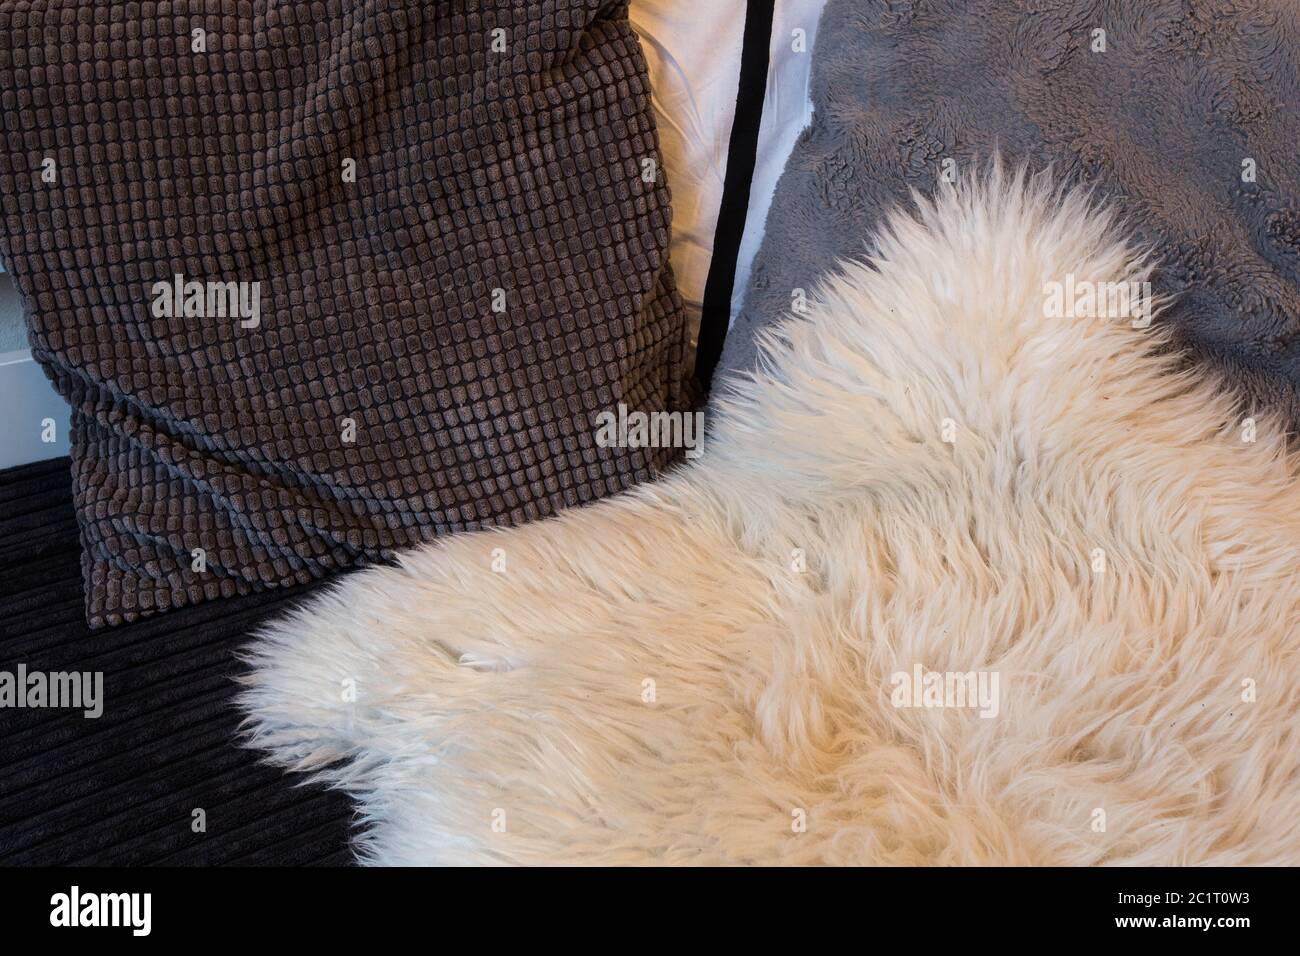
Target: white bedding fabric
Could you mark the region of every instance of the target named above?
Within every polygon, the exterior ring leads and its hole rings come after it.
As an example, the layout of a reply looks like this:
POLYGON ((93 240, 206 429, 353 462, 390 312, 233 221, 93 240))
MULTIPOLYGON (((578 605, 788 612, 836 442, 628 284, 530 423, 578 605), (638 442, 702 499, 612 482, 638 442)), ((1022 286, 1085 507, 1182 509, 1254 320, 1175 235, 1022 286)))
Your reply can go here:
POLYGON ((697 330, 723 190, 729 143, 736 104, 746 4, 744 0, 716 0, 707 4, 694 0, 631 0, 630 20, 640 36, 648 65, 661 150, 672 201, 673 218, 670 257, 691 324, 693 340, 697 330))
MULTIPOLYGON (((693 329, 698 327, 724 185, 738 86, 746 8, 745 0, 631 0, 630 18, 642 41, 648 64, 664 164, 673 203, 672 263, 693 329)), ((812 117, 808 90, 813 42, 825 0, 777 0, 771 39, 769 72, 744 237, 738 259, 731 311, 733 321, 746 288, 752 260, 758 248, 773 191, 798 136, 812 117), (795 51, 794 30, 805 31, 803 51, 795 51)))

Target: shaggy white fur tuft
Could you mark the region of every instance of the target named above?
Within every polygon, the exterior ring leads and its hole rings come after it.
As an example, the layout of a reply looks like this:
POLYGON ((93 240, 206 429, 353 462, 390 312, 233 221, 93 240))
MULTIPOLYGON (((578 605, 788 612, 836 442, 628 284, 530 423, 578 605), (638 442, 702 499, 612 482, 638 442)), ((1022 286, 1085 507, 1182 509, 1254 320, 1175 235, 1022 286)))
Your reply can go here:
POLYGON ((764 369, 713 409, 704 457, 650 487, 519 529, 454 537, 402 557, 400 567, 363 571, 258 637, 243 698, 251 744, 349 791, 361 806, 360 858, 370 863, 1300 864, 1300 484, 1278 423, 1260 418, 1254 441, 1222 388, 1180 369, 1158 330, 1113 319, 1044 317, 1047 282, 1142 282, 1149 269, 1085 197, 996 172, 891 218, 868 262, 843 265, 806 316, 770 339, 764 369), (934 693, 929 671, 997 692, 993 708, 934 693), (898 675, 922 674, 915 694, 898 675))

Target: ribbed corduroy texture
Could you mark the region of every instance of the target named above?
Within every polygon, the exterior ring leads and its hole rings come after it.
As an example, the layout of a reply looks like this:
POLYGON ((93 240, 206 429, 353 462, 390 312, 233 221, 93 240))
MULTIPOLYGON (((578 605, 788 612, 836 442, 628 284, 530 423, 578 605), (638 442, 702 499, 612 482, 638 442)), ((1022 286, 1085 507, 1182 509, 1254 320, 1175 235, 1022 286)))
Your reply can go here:
POLYGON ((644 60, 623 0, 457 0, 349 2, 39 0, 0 5, 0 244, 28 308, 33 352, 73 407, 72 463, 84 545, 88 619, 93 627, 263 587, 289 585, 453 531, 521 522, 594 500, 651 477, 674 459, 674 449, 598 447, 596 415, 622 404, 645 412, 682 410, 686 402, 687 324, 667 259, 670 216, 644 60), (207 284, 244 282, 239 301, 261 314, 227 315, 236 302, 207 284))
POLYGON ((83 619, 78 537, 68 478, 67 458, 0 472, 0 669, 13 673, 21 662, 31 671, 104 671, 104 714, 93 721, 72 710, 0 708, 0 864, 345 864, 352 859, 347 847, 348 800, 339 793, 295 785, 279 771, 257 763, 258 755, 233 745, 239 718, 230 706, 238 665, 232 655, 256 624, 305 595, 315 585, 206 603, 124 626, 110 634, 89 632, 83 619), (206 834, 191 831, 194 809, 206 811, 206 834))

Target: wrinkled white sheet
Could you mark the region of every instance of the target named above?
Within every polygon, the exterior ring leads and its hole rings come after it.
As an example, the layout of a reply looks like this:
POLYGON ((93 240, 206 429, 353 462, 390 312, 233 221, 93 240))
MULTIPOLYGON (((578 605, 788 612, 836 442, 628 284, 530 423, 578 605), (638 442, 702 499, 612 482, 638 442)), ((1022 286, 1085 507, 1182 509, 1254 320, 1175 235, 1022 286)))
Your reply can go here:
POLYGON ((663 161, 672 200, 673 217, 670 256, 691 323, 692 335, 697 330, 723 188, 740 68, 746 0, 631 0, 629 17, 640 37, 647 60, 663 161))
MULTIPOLYGON (((693 329, 697 329, 722 195, 738 86, 746 5, 745 0, 630 0, 630 18, 641 38, 648 64, 664 164, 673 205, 672 263, 693 329)), ((733 320, 746 288, 752 260, 759 246, 773 191, 797 137, 812 116, 808 90, 813 40, 825 0, 776 0, 767 85, 745 231, 738 261, 731 313, 733 320), (796 50, 794 30, 803 30, 802 50, 796 50)))

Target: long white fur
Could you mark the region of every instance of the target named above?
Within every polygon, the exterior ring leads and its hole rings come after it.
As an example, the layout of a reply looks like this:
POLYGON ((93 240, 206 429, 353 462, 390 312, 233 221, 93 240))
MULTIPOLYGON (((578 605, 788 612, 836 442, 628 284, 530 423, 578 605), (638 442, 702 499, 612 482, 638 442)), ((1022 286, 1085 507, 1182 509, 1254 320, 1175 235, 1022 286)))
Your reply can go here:
POLYGON ((890 218, 869 261, 845 264, 803 316, 770 339, 764 369, 712 410, 705 456, 650 487, 514 530, 456 536, 403 556, 399 567, 360 572, 258 637, 243 698, 250 742, 282 765, 347 788, 360 806, 359 858, 374 864, 1300 864, 1300 483, 1278 422, 1260 417, 1256 441, 1244 441, 1240 412, 1220 384, 1181 369, 1159 330, 1113 320, 1044 317, 1046 281, 1142 281, 1150 273, 1104 212, 1042 180, 994 172, 890 218), (890 676, 919 664, 930 671, 997 671, 1001 681, 1001 712, 892 706, 890 676))

